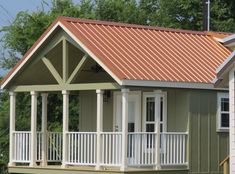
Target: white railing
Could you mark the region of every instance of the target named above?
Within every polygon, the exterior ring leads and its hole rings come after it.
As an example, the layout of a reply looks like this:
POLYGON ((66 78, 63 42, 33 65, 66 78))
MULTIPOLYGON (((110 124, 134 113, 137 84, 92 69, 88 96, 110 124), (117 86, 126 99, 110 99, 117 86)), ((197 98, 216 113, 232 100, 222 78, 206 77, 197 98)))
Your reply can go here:
POLYGON ((85 165, 95 165, 96 163, 96 153, 97 147, 96 149, 97 139, 97 133, 95 132, 67 132, 68 144, 68 159, 67 164, 80 165, 78 164, 85 165))
POLYGON ((187 165, 187 135, 188 137, 187 133, 173 132, 166 132, 161 134, 161 144, 162 148, 161 159, 161 165, 187 165))
POLYGON ((156 135, 155 133, 145 132, 131 132, 129 133, 128 134, 128 155, 127 153, 128 159, 128 165, 133 166, 151 166, 155 165, 155 139, 156 135))
POLYGON ((102 132, 101 135, 101 165, 110 166, 120 166, 121 164, 121 159, 122 135, 120 132, 102 132))
POLYGON ((30 131, 16 131, 18 132, 13 132, 14 142, 14 146, 15 146, 13 154, 14 154, 14 157, 13 161, 16 162, 29 163, 30 161, 30 152, 31 154, 30 146, 31 140, 30 131))
MULTIPOLYGON (((67 164, 76 165, 96 165, 97 145, 97 132, 67 132, 68 150, 67 164)), ((127 151, 128 163, 129 166, 156 166, 156 151, 155 146, 157 138, 156 133, 144 132, 128 132, 128 147, 127 151)), ((160 134, 160 165, 165 166, 187 165, 187 141, 188 137, 187 133, 175 132, 165 132, 160 134)), ((121 166, 122 136, 121 132, 103 132, 100 134, 101 138, 101 166, 121 166)), ((29 163, 31 150, 30 148, 31 140, 30 131, 15 131, 13 134, 15 147, 13 154, 13 162, 29 163)), ((62 161, 62 132, 48 132, 47 137, 47 162, 58 162, 62 161)), ((37 161, 42 161, 42 132, 37 132, 37 161)))
POLYGON ((62 133, 60 132, 48 132, 47 136, 48 138, 48 162, 58 162, 62 161, 62 133))

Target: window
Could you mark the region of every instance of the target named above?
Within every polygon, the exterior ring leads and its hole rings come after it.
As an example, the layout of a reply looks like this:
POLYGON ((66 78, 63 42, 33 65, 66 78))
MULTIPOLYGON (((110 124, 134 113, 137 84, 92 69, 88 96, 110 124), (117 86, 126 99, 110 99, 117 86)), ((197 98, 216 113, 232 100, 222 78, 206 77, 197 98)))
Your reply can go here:
POLYGON ((217 99, 218 105, 217 122, 217 127, 218 131, 228 131, 229 127, 229 97, 228 93, 218 93, 217 99))

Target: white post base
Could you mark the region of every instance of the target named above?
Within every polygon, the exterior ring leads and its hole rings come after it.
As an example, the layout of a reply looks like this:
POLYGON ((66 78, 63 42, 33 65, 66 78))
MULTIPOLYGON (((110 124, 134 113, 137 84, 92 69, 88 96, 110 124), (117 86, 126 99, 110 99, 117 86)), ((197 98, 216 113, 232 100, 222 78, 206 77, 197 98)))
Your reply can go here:
POLYGON ((9 162, 8 165, 9 167, 16 166, 16 163, 14 162, 9 162))

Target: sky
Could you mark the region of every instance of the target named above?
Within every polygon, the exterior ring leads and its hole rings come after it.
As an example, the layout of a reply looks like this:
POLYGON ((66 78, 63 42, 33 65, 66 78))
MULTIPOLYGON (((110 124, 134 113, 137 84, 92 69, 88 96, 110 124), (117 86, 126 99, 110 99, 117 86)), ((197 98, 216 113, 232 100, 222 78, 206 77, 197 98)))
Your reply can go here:
MULTIPOLYGON (((16 16, 18 12, 22 11, 26 11, 31 12, 41 8, 42 0, 0 0, 0 29, 4 26, 6 26, 10 25, 13 20, 16 16)), ((45 10, 49 9, 51 0, 43 0, 49 5, 44 5, 45 10)), ((6 71, 0 70, 0 75, 2 75, 6 74, 6 71)), ((74 3, 78 3, 80 1, 78 0, 73 0, 74 3)), ((0 39, 2 36, 2 34, 0 34, 0 39)), ((0 44, 0 50, 1 48, 1 42, 0 44)))

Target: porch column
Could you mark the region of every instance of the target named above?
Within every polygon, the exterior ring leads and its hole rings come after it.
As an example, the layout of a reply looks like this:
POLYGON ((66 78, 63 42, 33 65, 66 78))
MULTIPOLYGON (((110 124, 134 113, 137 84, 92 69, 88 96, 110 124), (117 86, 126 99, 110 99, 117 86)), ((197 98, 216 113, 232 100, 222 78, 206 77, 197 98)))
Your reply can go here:
POLYGON ((127 143, 128 129, 128 101, 129 93, 129 89, 123 89, 121 90, 122 94, 122 144, 121 161, 121 166, 120 170, 123 171, 125 171, 127 167, 127 143))
POLYGON ((235 73, 235 69, 233 68, 229 73, 229 110, 230 118, 229 132, 229 140, 230 148, 229 146, 230 152, 229 151, 230 160, 230 174, 231 174, 235 173, 235 139, 235 100, 235 77, 234 79, 235 73))
POLYGON ((63 146, 63 151, 62 162, 62 166, 63 168, 66 167, 66 164, 68 156, 68 147, 67 134, 66 134, 69 130, 69 91, 65 90, 62 91, 63 99, 63 144, 62 142, 63 146))
POLYGON ((155 105, 156 111, 155 111, 157 115, 155 118, 156 118, 155 133, 155 165, 156 163, 155 169, 158 170, 161 168, 160 161, 160 113, 161 115, 160 110, 161 110, 160 107, 160 99, 159 95, 156 95, 155 100, 155 105))
POLYGON ((101 133, 103 130, 103 95, 104 91, 100 90, 96 90, 97 96, 97 159, 96 170, 99 170, 100 169, 101 155, 101 133))
POLYGON ((44 166, 48 165, 47 164, 47 145, 48 147, 47 140, 47 99, 48 95, 47 93, 43 93, 41 94, 42 100, 42 121, 41 125, 42 137, 42 152, 41 150, 42 156, 42 161, 41 165, 44 166))
POLYGON ((13 92, 9 92, 10 98, 10 130, 9 134, 10 136, 9 140, 10 138, 9 147, 9 164, 7 165, 12 166, 13 166, 16 164, 13 162, 14 158, 14 147, 15 145, 14 140, 14 136, 13 134, 15 130, 15 108, 16 98, 16 94, 13 92))
POLYGON ((37 127, 36 129, 37 123, 37 101, 38 93, 34 91, 31 91, 31 152, 30 157, 31 155, 30 162, 30 166, 33 167, 31 166, 36 166, 37 150, 37 127))

